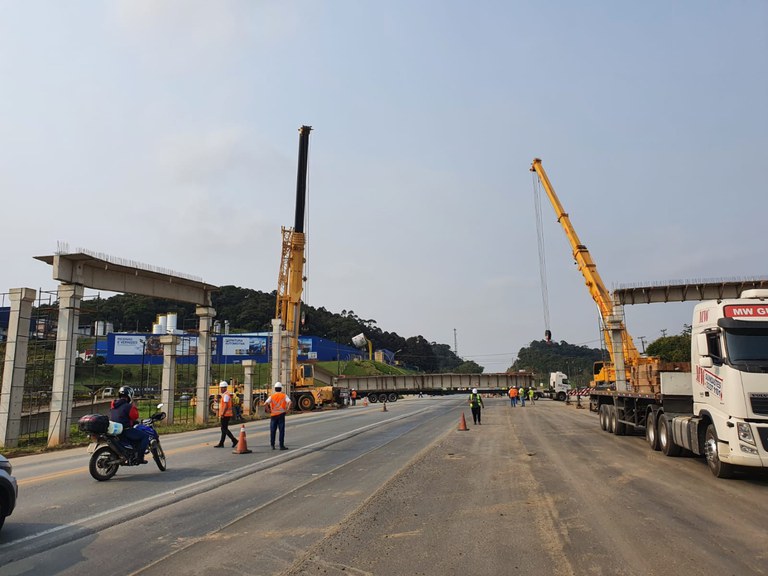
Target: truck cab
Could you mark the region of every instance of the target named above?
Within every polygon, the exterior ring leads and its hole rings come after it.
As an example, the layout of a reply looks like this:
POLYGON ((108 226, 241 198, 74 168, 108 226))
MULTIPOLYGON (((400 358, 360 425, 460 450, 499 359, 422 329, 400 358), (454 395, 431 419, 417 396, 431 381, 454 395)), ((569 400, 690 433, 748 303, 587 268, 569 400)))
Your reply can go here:
POLYGON ((556 372, 550 373, 549 392, 550 397, 559 401, 565 401, 567 398, 570 385, 567 375, 564 373, 558 371, 556 372))
POLYGON ((695 426, 698 452, 704 454, 713 473, 720 477, 730 476, 734 466, 768 467, 768 289, 745 290, 739 299, 709 301, 698 304, 694 310, 691 344, 692 372, 693 419, 687 426, 695 426))

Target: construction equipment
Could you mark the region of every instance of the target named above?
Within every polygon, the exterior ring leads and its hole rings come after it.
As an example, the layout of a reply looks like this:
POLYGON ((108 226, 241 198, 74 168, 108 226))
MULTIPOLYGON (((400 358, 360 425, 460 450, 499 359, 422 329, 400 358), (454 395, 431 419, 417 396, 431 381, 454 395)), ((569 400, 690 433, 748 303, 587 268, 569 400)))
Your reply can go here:
POLYGON ((314 368, 312 364, 298 364, 298 338, 301 315, 301 301, 305 279, 304 270, 306 261, 305 252, 306 238, 304 230, 306 195, 306 182, 310 126, 302 126, 299 130, 300 136, 294 228, 282 227, 282 244, 276 303, 276 313, 273 322, 273 341, 272 382, 280 381, 286 385, 286 392, 292 400, 294 407, 300 410, 310 410, 325 403, 342 401, 331 387, 315 387, 314 382, 314 368))
POLYGON ((627 389, 632 381, 643 378, 645 373, 656 373, 659 359, 640 355, 624 325, 622 308, 614 303, 599 274, 589 251, 579 238, 570 220, 552 186, 540 160, 535 158, 530 169, 537 174, 555 211, 558 221, 562 227, 571 246, 574 259, 585 280, 586 285, 598 308, 605 345, 611 361, 595 362, 592 386, 615 386, 619 389, 627 389))

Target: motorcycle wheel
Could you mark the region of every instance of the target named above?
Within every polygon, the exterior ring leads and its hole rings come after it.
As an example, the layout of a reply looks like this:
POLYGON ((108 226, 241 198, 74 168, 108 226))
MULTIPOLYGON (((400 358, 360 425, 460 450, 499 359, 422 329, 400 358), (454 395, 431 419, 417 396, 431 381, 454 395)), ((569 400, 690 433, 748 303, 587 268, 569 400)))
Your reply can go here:
POLYGON ((99 481, 105 481, 111 479, 116 473, 119 467, 119 459, 109 447, 105 446, 96 450, 92 456, 89 463, 89 471, 92 477, 99 481))
POLYGON ((150 450, 152 454, 154 460, 158 467, 160 471, 164 471, 167 469, 166 462, 166 458, 163 450, 158 440, 153 440, 150 445, 150 450))

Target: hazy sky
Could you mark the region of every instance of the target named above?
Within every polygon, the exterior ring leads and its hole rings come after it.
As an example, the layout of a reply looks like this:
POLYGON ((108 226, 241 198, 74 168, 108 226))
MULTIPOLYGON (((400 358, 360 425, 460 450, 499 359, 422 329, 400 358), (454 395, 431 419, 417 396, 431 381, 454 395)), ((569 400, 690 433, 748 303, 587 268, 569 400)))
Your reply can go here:
MULTIPOLYGON (((768 4, 765 0, 531 1, 455 0, 322 1, 0 1, 0 190, 2 194, 0 293, 16 287, 55 289, 50 267, 32 258, 55 253, 58 242, 196 276, 214 285, 235 285, 267 292, 277 289, 281 226, 293 226, 299 126, 313 125, 309 156, 306 303, 336 313, 349 309, 385 330, 447 344, 492 372, 509 368, 519 349, 545 333, 530 161, 539 156, 565 208, 609 289, 624 283, 766 275, 765 221, 768 210, 768 4)), ((551 207, 542 199, 551 327, 555 340, 598 347, 597 313, 551 207)), ((635 340, 679 333, 690 320, 693 303, 627 307, 627 325, 635 340)))

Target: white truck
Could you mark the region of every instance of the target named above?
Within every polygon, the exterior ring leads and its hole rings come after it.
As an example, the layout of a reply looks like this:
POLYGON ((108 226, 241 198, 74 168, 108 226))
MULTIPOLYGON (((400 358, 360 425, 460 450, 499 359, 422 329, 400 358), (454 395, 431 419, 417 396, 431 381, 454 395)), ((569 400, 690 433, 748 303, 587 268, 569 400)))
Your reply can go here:
MULTIPOLYGON (((739 297, 728 297, 737 288, 717 285, 717 298, 699 303, 694 308, 691 332, 691 363, 685 371, 658 365, 653 374, 638 375, 625 382, 617 382, 610 390, 594 389, 590 395, 590 408, 598 411, 600 425, 603 430, 618 435, 644 431, 647 442, 653 450, 660 450, 667 456, 678 456, 686 451, 704 457, 711 472, 718 478, 728 478, 741 468, 768 468, 768 280, 751 283, 761 287, 735 292, 739 297)), ((691 293, 707 294, 708 284, 697 287, 639 287, 614 292, 614 298, 621 304, 690 300, 691 293)))
POLYGON ((540 387, 534 389, 534 398, 537 399, 544 397, 561 401, 565 401, 568 397, 568 392, 570 389, 570 384, 567 376, 564 372, 550 372, 549 387, 547 388, 543 387, 543 383, 540 387))

